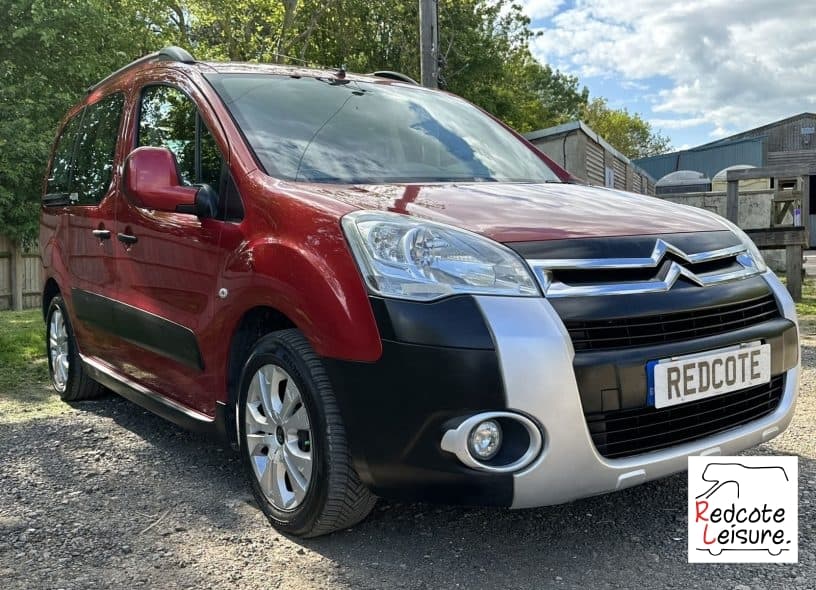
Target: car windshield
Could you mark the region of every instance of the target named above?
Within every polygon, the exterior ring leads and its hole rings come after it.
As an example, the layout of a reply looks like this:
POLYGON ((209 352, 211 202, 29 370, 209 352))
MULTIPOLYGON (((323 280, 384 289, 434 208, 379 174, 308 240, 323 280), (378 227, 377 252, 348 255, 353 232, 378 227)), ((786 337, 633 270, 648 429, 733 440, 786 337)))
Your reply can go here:
POLYGON ((207 78, 222 98, 268 174, 287 180, 357 184, 382 183, 499 181, 504 182, 537 182, 558 181, 558 177, 535 153, 501 125, 472 105, 454 96, 421 88, 407 83, 376 83, 337 79, 256 74, 208 74, 207 78))

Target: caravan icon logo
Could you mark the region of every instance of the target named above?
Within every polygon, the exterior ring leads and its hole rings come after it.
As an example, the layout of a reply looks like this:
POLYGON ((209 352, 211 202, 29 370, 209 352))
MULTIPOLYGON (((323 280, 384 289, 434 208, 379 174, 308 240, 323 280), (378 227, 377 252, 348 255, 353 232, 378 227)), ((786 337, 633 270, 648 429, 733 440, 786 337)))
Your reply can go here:
POLYGON ((689 457, 688 482, 689 525, 688 558, 691 563, 714 563, 721 562, 740 563, 763 562, 794 563, 798 561, 798 457, 751 456, 747 457, 689 457))

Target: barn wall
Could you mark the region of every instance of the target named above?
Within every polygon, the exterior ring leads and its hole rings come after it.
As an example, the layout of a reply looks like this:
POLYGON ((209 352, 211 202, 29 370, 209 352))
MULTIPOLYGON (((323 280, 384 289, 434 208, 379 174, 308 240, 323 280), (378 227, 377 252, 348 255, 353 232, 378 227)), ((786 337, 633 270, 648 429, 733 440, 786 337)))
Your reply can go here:
POLYGON ((586 174, 585 159, 583 155, 583 137, 576 133, 558 137, 539 139, 532 142, 537 148, 558 164, 568 171, 574 176, 582 180, 586 180, 586 174))
POLYGON ((601 145, 590 139, 587 139, 586 150, 586 156, 587 180, 590 184, 604 186, 604 151, 601 145))
POLYGON ((789 164, 792 165, 816 165, 816 150, 812 149, 807 149, 803 150, 783 151, 768 152, 768 166, 783 165, 789 164))
POLYGON ((745 164, 759 167, 763 166, 766 156, 763 138, 749 138, 743 141, 705 148, 672 153, 636 160, 635 164, 643 169, 657 180, 670 173, 681 170, 693 170, 705 174, 708 178, 712 178, 720 171, 732 165, 745 164))
POLYGON ((816 117, 807 114, 802 116, 768 125, 733 136, 733 140, 746 138, 765 137, 769 152, 786 152, 804 150, 812 151, 816 150, 814 143, 816 139, 816 134, 803 134, 801 130, 810 128, 816 131, 816 117))

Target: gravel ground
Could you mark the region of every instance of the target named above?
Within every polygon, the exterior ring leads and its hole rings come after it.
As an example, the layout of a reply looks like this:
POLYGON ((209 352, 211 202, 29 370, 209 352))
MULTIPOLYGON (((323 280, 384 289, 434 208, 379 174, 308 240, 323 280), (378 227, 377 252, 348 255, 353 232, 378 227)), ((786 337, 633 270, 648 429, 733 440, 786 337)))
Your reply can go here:
POLYGON ((816 335, 804 340, 805 373, 794 423, 785 434, 753 452, 800 455, 800 564, 767 566, 689 565, 686 561, 686 482, 684 474, 610 495, 579 501, 563 506, 521 511, 474 509, 380 502, 368 520, 351 530, 306 542, 277 535, 253 503, 233 452, 170 424, 117 397, 78 404, 62 415, 0 424, 0 586, 2 590, 68 588, 492 588, 708 588, 746 590, 770 588, 816 588, 816 335))

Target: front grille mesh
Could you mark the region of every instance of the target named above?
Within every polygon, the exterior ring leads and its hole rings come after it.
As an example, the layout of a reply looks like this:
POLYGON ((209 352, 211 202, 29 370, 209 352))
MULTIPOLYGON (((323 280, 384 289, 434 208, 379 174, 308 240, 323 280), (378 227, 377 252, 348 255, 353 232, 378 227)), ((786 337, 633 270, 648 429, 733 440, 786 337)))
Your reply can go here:
POLYGON ((586 414, 586 419, 593 442, 601 455, 610 458, 624 457, 660 449, 712 435, 756 420, 774 411, 780 403, 784 389, 784 374, 772 378, 769 383, 706 399, 661 409, 651 407, 586 414))
POLYGON ((565 324, 577 352, 585 351, 610 350, 690 340, 729 332, 761 323, 781 316, 773 295, 769 295, 763 297, 715 307, 690 311, 612 320, 568 321, 565 324))

